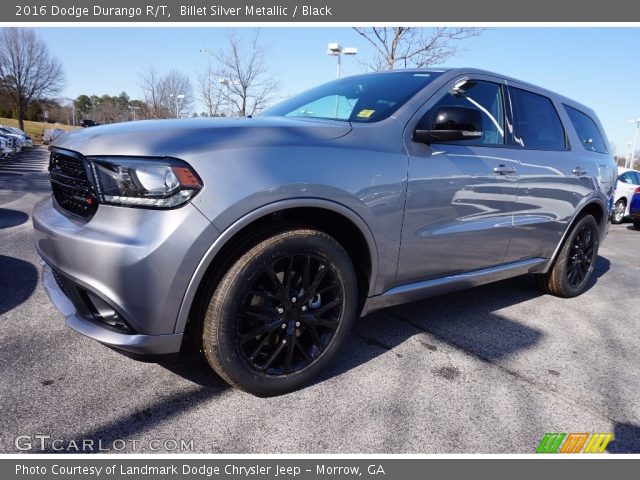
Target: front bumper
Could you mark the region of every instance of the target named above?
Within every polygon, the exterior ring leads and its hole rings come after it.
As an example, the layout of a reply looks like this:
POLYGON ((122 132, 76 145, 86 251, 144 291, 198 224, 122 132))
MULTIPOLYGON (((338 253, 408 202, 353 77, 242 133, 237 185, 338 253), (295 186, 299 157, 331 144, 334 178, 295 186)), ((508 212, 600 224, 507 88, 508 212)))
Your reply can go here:
POLYGON ((177 330, 176 323, 188 285, 198 264, 208 248, 219 235, 214 226, 191 204, 172 210, 149 210, 101 205, 90 220, 82 219, 61 211, 53 198, 49 197, 35 205, 33 217, 37 251, 46 263, 43 269, 43 282, 52 301, 65 317, 67 325, 82 334, 108 345, 136 354, 166 354, 179 352, 183 333, 177 330), (130 327, 125 330, 111 328, 102 310, 108 310, 130 327))
POLYGON ((51 267, 43 261, 42 276, 42 281, 45 289, 54 306, 64 315, 66 325, 79 333, 109 346, 132 353, 144 355, 159 355, 170 354, 179 352, 182 342, 182 334, 153 335, 131 334, 120 333, 108 329, 93 321, 89 320, 79 313, 75 306, 62 290, 56 281, 51 267))

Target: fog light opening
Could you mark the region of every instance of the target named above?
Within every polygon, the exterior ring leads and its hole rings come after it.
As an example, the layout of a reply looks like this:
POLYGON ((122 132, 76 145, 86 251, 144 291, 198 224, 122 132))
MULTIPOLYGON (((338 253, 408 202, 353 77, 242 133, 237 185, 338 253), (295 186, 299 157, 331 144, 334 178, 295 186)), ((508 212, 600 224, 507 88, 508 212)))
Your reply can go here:
POLYGON ((99 297, 89 292, 86 292, 86 301, 95 320, 103 324, 116 331, 124 333, 134 333, 133 329, 129 326, 119 313, 116 311, 107 303, 99 297))

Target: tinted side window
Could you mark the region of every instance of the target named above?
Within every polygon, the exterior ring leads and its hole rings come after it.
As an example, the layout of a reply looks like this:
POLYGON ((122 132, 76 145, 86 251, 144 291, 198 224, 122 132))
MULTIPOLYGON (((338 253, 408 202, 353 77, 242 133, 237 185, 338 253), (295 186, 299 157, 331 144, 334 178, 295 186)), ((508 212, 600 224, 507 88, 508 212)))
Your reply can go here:
POLYGON ((584 148, 590 151, 601 153, 607 153, 606 145, 602 135, 592 118, 582 112, 567 105, 563 105, 579 137, 584 148))
POLYGON ((549 98, 520 89, 511 88, 512 96, 516 109, 516 131, 515 142, 524 148, 540 150, 566 150, 565 132, 555 107, 549 98))
POLYGON ((620 175, 619 180, 620 181, 624 183, 630 184, 634 184, 634 180, 630 174, 629 172, 620 175))
POLYGON ((640 185, 640 175, 636 172, 628 172, 628 173, 630 176, 633 184, 636 185, 640 185))
POLYGON ((484 134, 482 138, 454 142, 458 144, 469 145, 504 145, 504 112, 501 87, 497 84, 482 81, 470 80, 465 80, 457 83, 430 109, 420 122, 418 128, 425 129, 431 129, 433 122, 433 117, 438 108, 444 106, 455 106, 471 108, 480 111, 483 123, 482 128, 484 134))

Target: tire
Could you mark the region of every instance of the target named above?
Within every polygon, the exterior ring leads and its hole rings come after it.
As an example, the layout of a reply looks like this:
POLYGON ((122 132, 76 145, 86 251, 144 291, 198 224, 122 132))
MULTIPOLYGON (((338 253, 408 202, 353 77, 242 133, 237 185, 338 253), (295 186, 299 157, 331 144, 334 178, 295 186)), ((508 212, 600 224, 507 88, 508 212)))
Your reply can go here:
POLYGON ((539 284, 544 292, 558 297, 569 298, 582 294, 587 288, 593 273, 598 251, 600 239, 600 233, 598 225, 593 216, 587 215, 577 221, 567 237, 549 273, 537 275, 539 284))
POLYGON ((260 396, 283 394, 305 385, 330 363, 344 342, 356 317, 358 301, 356 277, 350 257, 337 241, 325 233, 313 229, 291 227, 282 231, 268 233, 238 258, 223 276, 213 293, 203 320, 202 344, 206 359, 215 372, 231 385, 260 396))
POLYGON ((634 220, 633 223, 634 227, 639 230, 640 230, 640 220, 634 220))
POLYGON ((626 208, 626 202, 624 199, 620 199, 615 204, 613 213, 611 221, 614 224, 621 224, 625 216, 626 208))

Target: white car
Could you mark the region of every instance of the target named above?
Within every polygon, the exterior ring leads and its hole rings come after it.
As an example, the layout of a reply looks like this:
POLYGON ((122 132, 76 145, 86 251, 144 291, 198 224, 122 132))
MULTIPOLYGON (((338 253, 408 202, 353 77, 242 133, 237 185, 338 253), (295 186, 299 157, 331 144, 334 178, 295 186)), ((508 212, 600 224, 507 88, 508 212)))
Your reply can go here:
POLYGON ((33 147, 33 142, 31 137, 22 130, 16 127, 12 127, 6 126, 3 125, 2 127, 8 130, 17 135, 20 135, 24 140, 24 147, 33 147))
POLYGON ((23 136, 14 133, 10 130, 5 127, 0 126, 0 133, 6 137, 10 137, 15 139, 14 145, 16 154, 17 153, 21 152, 23 147, 25 143, 25 140, 23 136))
POLYGON ((617 224, 621 223, 625 217, 629 216, 629 208, 635 189, 640 186, 640 171, 623 168, 619 168, 614 200, 614 210, 612 218, 612 223, 617 224))
POLYGON ((5 158, 13 154, 13 149, 10 145, 10 141, 2 137, 0 137, 0 157, 5 158))

